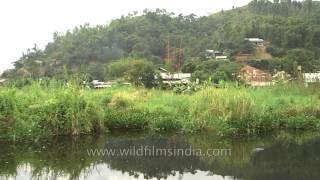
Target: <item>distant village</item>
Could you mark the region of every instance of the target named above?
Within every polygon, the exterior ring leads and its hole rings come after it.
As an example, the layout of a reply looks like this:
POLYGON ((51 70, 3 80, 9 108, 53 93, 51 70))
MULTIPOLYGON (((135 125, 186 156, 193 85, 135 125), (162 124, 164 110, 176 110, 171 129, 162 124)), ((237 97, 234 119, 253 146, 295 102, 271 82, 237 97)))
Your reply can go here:
MULTIPOLYGON (((235 57, 235 62, 239 63, 244 65, 236 75, 236 80, 241 81, 250 86, 270 86, 274 85, 279 82, 287 82, 292 80, 291 75, 284 71, 280 71, 273 74, 257 68, 247 65, 246 62, 252 58, 252 54, 248 54, 238 53, 235 57)), ((184 85, 188 85, 191 81, 192 73, 172 73, 164 68, 160 67, 159 72, 160 77, 155 75, 155 79, 161 78, 163 84, 167 86, 174 86, 183 84, 184 85)), ((260 58, 263 59, 269 59, 273 57, 265 52, 265 40, 258 38, 245 38, 245 40, 253 44, 258 51, 263 52, 260 58)), ((219 61, 230 61, 228 55, 221 51, 211 49, 207 49, 205 52, 205 57, 212 60, 219 61)), ((309 72, 300 73, 300 78, 305 84, 307 86, 312 83, 320 83, 320 71, 315 73, 309 72)), ((115 84, 114 80, 105 82, 98 80, 92 80, 91 84, 93 88, 108 88, 115 84)), ((3 85, 6 81, 6 79, 0 79, 0 85, 3 85)), ((298 66, 298 71, 301 72, 301 66, 298 66)), ((125 85, 130 85, 130 83, 122 83, 125 85)))
MULTIPOLYGON (((274 85, 279 82, 287 82, 292 80, 292 76, 284 71, 279 71, 274 74, 270 74, 270 73, 254 67, 247 65, 246 62, 248 60, 252 57, 252 54, 248 54, 238 53, 235 58, 236 62, 240 63, 244 65, 236 75, 237 80, 245 82, 246 85, 253 86, 270 86, 274 85)), ((190 82, 191 74, 187 73, 177 73, 171 74, 167 72, 162 70, 161 76, 164 80, 164 83, 169 84, 186 84, 190 82)), ((259 38, 245 38, 245 40, 253 44, 261 55, 260 56, 261 59, 269 59, 273 57, 270 54, 266 53, 266 48, 264 40, 259 38)), ((206 49, 205 54, 207 59, 213 59, 217 61, 229 61, 229 57, 223 52, 216 50, 206 49)), ((311 83, 320 83, 320 72, 316 72, 318 73, 300 73, 301 78, 304 82, 307 87, 311 83)), ((301 66, 297 68, 301 72, 301 66)))
MULTIPOLYGON (((245 64, 246 60, 250 59, 251 54, 244 54, 240 53, 235 56, 237 62, 245 65, 241 68, 236 77, 240 81, 244 81, 246 85, 253 86, 269 86, 274 85, 278 82, 287 82, 292 80, 291 75, 283 71, 279 71, 274 74, 270 74, 270 73, 254 67, 245 64)), ((160 68, 161 73, 160 74, 163 80, 164 80, 164 84, 170 84, 168 85, 177 84, 186 84, 190 83, 191 73, 170 73, 164 69, 160 68)), ((217 61, 229 61, 228 56, 223 52, 216 50, 206 49, 205 54, 207 59, 213 59, 217 61)), ((301 74, 301 77, 307 87, 311 83, 320 83, 320 71, 315 73, 301 73, 301 74)), ((254 45, 258 49, 261 51, 265 51, 265 44, 264 46, 265 40, 258 38, 244 38, 248 41, 254 45)), ((263 58, 269 58, 272 56, 264 53, 263 58)), ((297 69, 301 71, 301 67, 299 65, 297 69)))

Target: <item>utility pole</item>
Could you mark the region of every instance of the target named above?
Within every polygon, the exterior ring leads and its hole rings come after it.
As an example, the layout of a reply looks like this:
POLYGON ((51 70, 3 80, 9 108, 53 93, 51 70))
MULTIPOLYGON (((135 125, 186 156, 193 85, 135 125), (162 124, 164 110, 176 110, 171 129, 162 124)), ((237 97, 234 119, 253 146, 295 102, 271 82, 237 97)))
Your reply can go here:
POLYGON ((167 48, 167 61, 170 62, 170 38, 168 35, 167 48))
POLYGON ((181 66, 182 62, 181 64, 182 56, 182 40, 180 37, 180 41, 178 51, 179 52, 178 57, 178 68, 180 71, 181 66))
POLYGON ((178 39, 173 39, 173 41, 169 41, 171 40, 169 36, 166 42, 166 59, 165 61, 170 64, 170 66, 176 70, 180 70, 181 67, 183 62, 183 53, 184 51, 182 47, 182 38, 178 39))
POLYGON ((172 57, 173 64, 171 64, 175 67, 173 68, 177 68, 176 65, 176 41, 174 38, 173 51, 173 59, 172 57))

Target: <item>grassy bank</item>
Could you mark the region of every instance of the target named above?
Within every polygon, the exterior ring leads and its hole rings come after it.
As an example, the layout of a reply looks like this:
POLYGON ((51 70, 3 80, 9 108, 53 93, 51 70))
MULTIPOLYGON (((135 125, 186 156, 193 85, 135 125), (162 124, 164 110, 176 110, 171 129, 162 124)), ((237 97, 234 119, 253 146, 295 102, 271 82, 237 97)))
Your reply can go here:
POLYGON ((191 132, 206 131, 212 131, 222 135, 243 135, 264 133, 279 129, 292 129, 315 130, 320 129, 320 96, 319 87, 311 87, 307 88, 296 84, 290 84, 279 86, 260 88, 233 87, 218 89, 209 87, 190 95, 185 94, 179 95, 169 91, 138 89, 133 87, 121 86, 100 90, 85 89, 72 84, 68 87, 62 86, 53 81, 44 87, 37 82, 23 88, 5 87, 0 87, 0 137, 9 139, 30 138, 57 135, 70 135, 87 134, 104 131, 137 130, 191 132))

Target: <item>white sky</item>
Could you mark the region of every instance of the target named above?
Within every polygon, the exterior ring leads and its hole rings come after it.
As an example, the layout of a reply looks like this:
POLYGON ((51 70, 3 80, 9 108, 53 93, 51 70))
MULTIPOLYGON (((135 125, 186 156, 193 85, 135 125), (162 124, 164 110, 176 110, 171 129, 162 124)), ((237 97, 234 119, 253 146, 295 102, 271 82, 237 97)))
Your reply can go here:
POLYGON ((157 8, 165 9, 169 12, 187 14, 206 15, 209 13, 217 12, 223 9, 225 10, 230 9, 234 6, 238 7, 247 4, 251 0, 0 0, 0 21, 1 25, 0 30, 0 74, 4 70, 12 67, 11 63, 19 58, 28 48, 32 48, 35 42, 42 50, 48 42, 52 41, 52 36, 54 31, 64 32, 77 26, 86 23, 93 25, 105 24, 111 20, 135 11, 141 12, 147 8, 153 10, 157 8))

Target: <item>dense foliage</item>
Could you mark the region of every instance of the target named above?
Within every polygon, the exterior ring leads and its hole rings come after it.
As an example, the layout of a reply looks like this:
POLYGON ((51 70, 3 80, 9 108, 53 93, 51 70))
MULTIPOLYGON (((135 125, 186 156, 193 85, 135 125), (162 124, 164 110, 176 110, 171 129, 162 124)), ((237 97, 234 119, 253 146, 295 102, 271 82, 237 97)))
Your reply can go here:
MULTIPOLYGON (((41 50, 36 46, 25 53, 19 60, 14 63, 15 69, 4 72, 3 77, 30 77, 35 78, 45 76, 49 77, 61 75, 66 68, 69 73, 87 74, 93 78, 102 79, 106 78, 105 64, 118 59, 129 57, 146 59, 156 64, 163 64, 167 56, 167 47, 178 49, 173 52, 173 59, 185 62, 195 58, 203 60, 205 49, 214 49, 224 51, 231 57, 239 52, 251 53, 255 50, 243 40, 247 37, 256 37, 265 39, 269 44, 267 50, 275 57, 285 57, 288 51, 298 48, 302 51, 307 51, 308 58, 297 61, 298 65, 306 65, 306 70, 315 70, 319 64, 320 48, 320 2, 308 0, 300 2, 288 0, 275 0, 271 2, 267 0, 254 0, 246 6, 202 17, 197 17, 193 14, 185 16, 172 14, 163 10, 150 11, 146 10, 140 16, 136 12, 112 21, 110 24, 93 27, 87 24, 75 28, 65 33, 54 33, 52 42, 48 43, 45 49, 41 50)), ((289 55, 283 62, 288 62, 283 69, 292 72, 293 61, 289 55)), ((216 72, 221 76, 226 76, 220 72, 216 72)), ((228 72, 223 72, 228 76, 228 72)), ((293 53, 298 51, 290 51, 293 53)))
POLYGON ((9 139, 28 138, 58 135, 68 135, 91 134, 108 130, 122 129, 126 130, 133 129, 138 130, 188 132, 205 131, 212 130, 221 135, 239 135, 258 134, 280 129, 291 129, 319 130, 320 124, 320 105, 318 87, 307 87, 297 84, 289 84, 258 89, 254 88, 246 88, 239 86, 227 86, 223 88, 204 87, 197 92, 192 94, 186 93, 178 95, 171 91, 165 91, 152 89, 136 88, 129 86, 115 86, 111 88, 102 90, 93 90, 81 87, 70 81, 68 86, 63 85, 57 81, 51 81, 45 84, 40 81, 21 88, 13 87, 6 87, 0 88, 0 137, 9 139))

